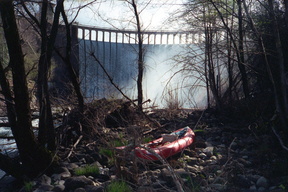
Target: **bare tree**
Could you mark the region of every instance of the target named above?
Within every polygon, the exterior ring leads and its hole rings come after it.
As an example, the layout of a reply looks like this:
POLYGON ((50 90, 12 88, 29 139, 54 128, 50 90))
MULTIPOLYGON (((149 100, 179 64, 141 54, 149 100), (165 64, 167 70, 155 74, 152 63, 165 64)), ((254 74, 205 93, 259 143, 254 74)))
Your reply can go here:
POLYGON ((30 106, 29 105, 29 96, 25 71, 23 54, 14 12, 14 6, 12 1, 0 1, 0 9, 4 32, 9 54, 9 62, 11 67, 13 83, 13 95, 10 91, 9 84, 2 66, 0 69, 1 77, 1 86, 5 91, 3 92, 7 108, 8 116, 12 132, 15 138, 21 159, 20 161, 12 161, 8 156, 0 155, 0 168, 8 173, 18 178, 23 176, 34 177, 47 168, 52 163, 53 159, 52 155, 38 144, 32 131, 30 106))
POLYGON ((62 6, 61 14, 65 24, 66 32, 66 52, 65 57, 61 56, 68 69, 70 78, 70 82, 71 81, 73 86, 76 93, 77 98, 78 102, 78 106, 81 112, 83 112, 84 106, 84 99, 81 90, 80 86, 80 82, 79 78, 76 73, 71 62, 71 54, 72 44, 71 46, 72 41, 71 32, 72 26, 71 24, 73 23, 69 23, 64 8, 64 6, 62 6))
POLYGON ((137 4, 135 0, 127 1, 127 2, 132 5, 136 22, 137 31, 138 49, 138 62, 137 60, 138 65, 138 69, 137 84, 137 88, 138 96, 137 94, 138 103, 138 107, 140 111, 142 111, 143 95, 143 89, 142 85, 144 69, 144 60, 143 41, 141 25, 140 19, 140 15, 138 11, 137 4))
POLYGON ((269 7, 269 14, 272 22, 273 36, 275 40, 275 44, 276 50, 274 58, 277 59, 277 66, 275 66, 275 73, 273 78, 275 79, 275 91, 276 103, 277 111, 278 111, 282 126, 283 131, 287 134, 288 132, 287 128, 288 122, 288 118, 287 120, 288 115, 287 96, 287 92, 285 74, 284 60, 281 41, 280 37, 278 24, 276 18, 274 11, 274 0, 270 0, 268 1, 269 7))
POLYGON ((63 8, 63 0, 57 1, 56 12, 55 10, 54 18, 50 34, 47 34, 47 12, 49 3, 48 0, 43 0, 41 8, 41 19, 40 23, 41 23, 40 27, 41 37, 41 50, 38 67, 38 78, 37 82, 38 88, 37 86, 39 104, 40 108, 39 129, 39 134, 38 138, 40 143, 45 146, 48 145, 48 148, 54 150, 56 146, 55 143, 55 135, 52 114, 48 88, 48 76, 51 65, 52 54, 57 33, 59 25, 59 21, 60 13, 63 8))

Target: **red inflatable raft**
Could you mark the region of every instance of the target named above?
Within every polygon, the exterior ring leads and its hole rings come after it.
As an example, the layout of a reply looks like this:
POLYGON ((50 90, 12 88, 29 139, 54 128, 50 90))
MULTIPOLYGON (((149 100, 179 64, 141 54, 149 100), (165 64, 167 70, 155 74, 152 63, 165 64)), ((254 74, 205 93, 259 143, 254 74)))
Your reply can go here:
MULTIPOLYGON (((151 151, 151 150, 165 159, 182 151, 187 147, 193 143, 195 135, 191 128, 187 127, 186 127, 175 131, 168 135, 165 134, 160 138, 145 144, 142 145, 145 147, 136 147, 134 151, 135 151, 135 155, 139 157, 140 158, 150 160, 158 160, 158 158, 155 154, 148 152, 151 151), (145 149, 149 149, 149 151, 147 150, 145 149)), ((119 147, 118 149, 122 148, 123 149, 126 147, 119 147)))

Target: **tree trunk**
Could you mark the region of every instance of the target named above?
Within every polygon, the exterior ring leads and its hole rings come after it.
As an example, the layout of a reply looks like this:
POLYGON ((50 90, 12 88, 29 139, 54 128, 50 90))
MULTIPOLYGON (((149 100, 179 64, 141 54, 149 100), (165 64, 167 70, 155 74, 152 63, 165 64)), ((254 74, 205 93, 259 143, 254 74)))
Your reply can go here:
POLYGON ((243 90, 245 98, 248 98, 249 96, 249 92, 247 75, 245 65, 244 54, 243 37, 243 24, 242 7, 242 0, 237 0, 238 8, 238 26, 239 38, 238 45, 239 57, 238 64, 239 70, 241 74, 243 86, 243 90))
POLYGON ((216 108, 219 110, 221 110, 221 103, 219 95, 217 88, 215 77, 215 70, 213 58, 213 52, 212 48, 213 42, 213 33, 211 27, 207 26, 205 30, 206 49, 207 59, 208 73, 208 77, 210 88, 216 103, 216 108))
POLYGON ((51 31, 48 38, 47 30, 48 26, 47 20, 48 0, 43 0, 42 4, 41 15, 41 23, 40 27, 41 35, 41 53, 38 66, 38 78, 37 82, 38 86, 38 95, 40 111, 39 126, 39 134, 38 138, 41 145, 46 146, 50 150, 55 150, 56 146, 55 139, 55 134, 52 115, 51 106, 48 87, 48 80, 49 76, 48 76, 51 65, 51 60, 55 42, 58 30, 60 13, 63 8, 63 0, 57 1, 57 4, 51 31))
POLYGON ((276 56, 273 57, 278 60, 277 61, 278 66, 270 66, 267 56, 268 54, 264 45, 263 39, 261 33, 259 33, 255 26, 253 21, 248 11, 247 5, 246 4, 244 0, 244 6, 246 14, 250 22, 252 29, 259 40, 259 43, 263 52, 265 61, 266 69, 273 88, 274 96, 276 107, 277 114, 280 118, 281 126, 285 134, 282 135, 288 136, 286 135, 288 134, 287 127, 288 123, 287 118, 288 112, 287 107, 287 98, 285 78, 284 72, 284 61, 283 56, 282 47, 279 34, 277 21, 276 20, 274 12, 273 0, 269 0, 269 6, 270 12, 269 10, 270 17, 272 21, 273 35, 275 40, 276 50, 276 56), (273 75, 272 68, 272 67, 276 67, 276 71, 273 75))
POLYGON ((274 74, 273 75, 275 80, 276 92, 277 92, 276 97, 277 95, 276 104, 278 113, 282 124, 283 130, 287 135, 288 131, 287 127, 288 123, 287 119, 288 115, 287 96, 287 92, 285 76, 284 60, 281 41, 280 37, 278 24, 276 18, 274 11, 274 0, 270 0, 268 1, 269 5, 269 13, 272 23, 272 27, 273 35, 275 42, 276 50, 276 54, 274 57, 278 64, 273 66, 275 70, 274 74))
POLYGON ((137 81, 138 99, 138 107, 140 111, 142 111, 143 95, 143 90, 142 85, 144 69, 144 60, 143 55, 144 57, 143 50, 143 41, 141 31, 141 26, 140 21, 139 14, 137 10, 137 6, 135 2, 135 0, 132 0, 132 4, 134 11, 134 12, 136 19, 137 30, 138 40, 138 77, 137 81))
POLYGON ((284 0, 285 10, 285 16, 286 30, 288 27, 288 0, 284 0))
POLYGON ((72 40, 71 35, 71 26, 68 22, 68 20, 66 14, 64 10, 64 7, 62 7, 61 14, 65 24, 66 30, 66 54, 64 60, 69 72, 70 79, 74 88, 74 90, 76 93, 77 98, 78 102, 78 106, 81 112, 83 112, 84 106, 84 99, 81 91, 79 78, 78 77, 73 67, 70 59, 71 55, 71 51, 72 47, 71 44, 72 40))
MULTIPOLYGON (((15 17, 14 12, 13 1, 0 1, 0 7, 1 15, 3 23, 3 27, 8 49, 10 59, 10 63, 12 71, 14 99, 14 105, 7 104, 7 110, 11 112, 8 113, 12 132, 16 142, 21 160, 21 165, 26 175, 31 177, 35 176, 48 167, 52 161, 51 155, 46 151, 39 147, 37 143, 34 135, 31 129, 31 117, 29 101, 29 96, 26 78, 24 63, 24 59, 19 35, 15 17), (12 110, 8 108, 12 106, 12 110)), ((8 165, 1 163, 5 163, 5 159, 1 155, 0 165, 2 170, 8 170, 4 167, 8 165)), ((8 93, 6 96, 10 97, 8 93)))
POLYGON ((235 49, 238 62, 239 72, 240 70, 242 84, 244 95, 248 97, 249 96, 248 81, 245 67, 243 63, 241 63, 241 59, 240 52, 238 48, 235 40, 230 28, 229 27, 225 21, 223 15, 220 11, 218 7, 215 3, 214 1, 210 0, 211 3, 218 13, 223 24, 226 30, 230 37, 231 43, 232 41, 233 46, 235 49))

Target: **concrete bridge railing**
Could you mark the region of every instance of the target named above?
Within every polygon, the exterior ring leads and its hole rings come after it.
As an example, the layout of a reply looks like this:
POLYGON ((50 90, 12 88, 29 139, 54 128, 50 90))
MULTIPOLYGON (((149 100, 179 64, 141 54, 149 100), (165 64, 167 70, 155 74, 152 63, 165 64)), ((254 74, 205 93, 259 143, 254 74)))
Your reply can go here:
MULTIPOLYGON (((97 28, 85 26, 78 26, 78 38, 84 40, 100 41, 105 42, 122 43, 137 44, 138 42, 137 38, 138 32, 131 30, 119 30, 113 29, 97 28)), ((205 36, 201 32, 197 31, 145 31, 141 32, 143 39, 143 44, 190 44, 203 42, 205 36)))

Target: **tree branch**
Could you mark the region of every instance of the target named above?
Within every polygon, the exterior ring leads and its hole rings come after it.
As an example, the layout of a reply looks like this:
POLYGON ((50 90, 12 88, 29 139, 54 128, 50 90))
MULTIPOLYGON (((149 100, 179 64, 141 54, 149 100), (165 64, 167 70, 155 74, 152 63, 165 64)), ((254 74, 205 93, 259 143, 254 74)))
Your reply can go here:
POLYGON ((272 130, 275 135, 277 138, 282 148, 288 152, 288 147, 285 146, 283 141, 280 136, 276 131, 274 126, 272 126, 272 130))
POLYGON ((110 82, 121 94, 135 106, 137 106, 133 101, 133 100, 126 95, 121 89, 113 80, 113 79, 105 68, 104 66, 95 55, 93 52, 89 54, 94 58, 94 59, 100 66, 108 78, 110 82))

